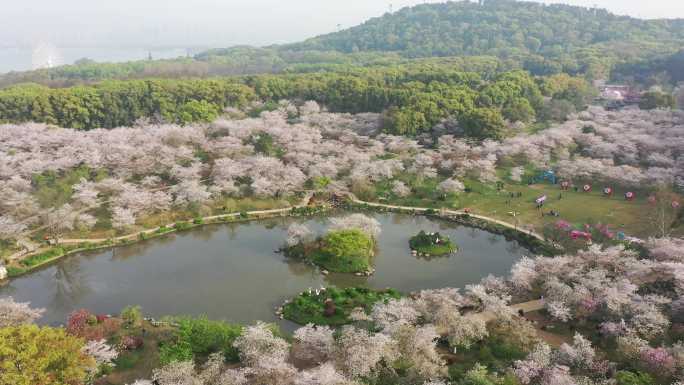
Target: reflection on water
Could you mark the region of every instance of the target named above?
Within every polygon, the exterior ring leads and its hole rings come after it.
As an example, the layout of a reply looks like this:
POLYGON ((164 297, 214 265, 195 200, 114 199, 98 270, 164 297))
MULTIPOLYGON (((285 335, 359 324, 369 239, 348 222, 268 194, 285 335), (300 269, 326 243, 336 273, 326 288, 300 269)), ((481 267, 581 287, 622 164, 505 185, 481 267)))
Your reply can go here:
POLYGON ((511 264, 527 251, 516 243, 507 241, 501 236, 443 221, 405 215, 387 213, 374 215, 382 224, 382 232, 378 241, 378 254, 374 260, 376 272, 372 277, 359 277, 348 274, 321 275, 316 268, 301 262, 287 259, 275 251, 283 245, 288 224, 295 220, 306 223, 315 233, 322 235, 329 221, 323 217, 291 219, 286 218, 250 223, 212 225, 119 248, 82 253, 65 259, 49 267, 13 281, 0 290, 0 296, 13 295, 18 301, 30 301, 35 306, 49 309, 41 322, 52 324, 64 323, 69 312, 84 307, 98 313, 116 313, 129 304, 141 304, 146 314, 157 317, 172 314, 205 314, 212 318, 249 323, 257 320, 274 321, 274 310, 283 300, 309 288, 333 285, 341 287, 364 285, 376 288, 393 287, 406 292, 427 288, 460 287, 477 281, 488 274, 507 274, 511 264), (449 236, 459 248, 458 252, 447 257, 427 260, 411 256, 407 241, 420 230, 437 231, 449 236))
POLYGON ((487 239, 492 245, 498 243, 501 239, 501 237, 495 234, 490 234, 487 238, 487 239))
POLYGON ((52 283, 54 286, 54 298, 50 303, 57 308, 71 308, 85 298, 88 294, 92 293, 88 280, 88 276, 83 273, 80 261, 76 258, 66 259, 63 263, 56 264, 52 283))

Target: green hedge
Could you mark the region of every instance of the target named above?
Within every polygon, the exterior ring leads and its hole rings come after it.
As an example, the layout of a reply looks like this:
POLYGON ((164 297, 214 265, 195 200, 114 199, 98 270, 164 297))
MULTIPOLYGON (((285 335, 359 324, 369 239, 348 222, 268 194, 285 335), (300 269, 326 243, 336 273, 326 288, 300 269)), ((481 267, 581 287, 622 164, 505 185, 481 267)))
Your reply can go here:
POLYGON ((56 247, 43 253, 37 254, 29 257, 25 259, 20 262, 23 266, 30 268, 40 264, 51 259, 64 255, 65 251, 63 247, 56 247))

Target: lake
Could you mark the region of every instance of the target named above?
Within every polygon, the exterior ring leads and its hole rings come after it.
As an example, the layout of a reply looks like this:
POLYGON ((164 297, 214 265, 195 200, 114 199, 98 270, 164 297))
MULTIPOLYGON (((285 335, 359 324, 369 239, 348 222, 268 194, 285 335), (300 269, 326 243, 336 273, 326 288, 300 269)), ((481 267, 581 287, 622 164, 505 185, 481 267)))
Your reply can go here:
MULTIPOLYGON (((196 53, 202 49, 196 48, 152 48, 148 49, 141 47, 132 48, 122 47, 53 47, 49 48, 53 51, 55 65, 67 64, 71 64, 80 59, 87 58, 100 62, 121 62, 141 60, 146 60, 151 53, 153 59, 173 59, 196 53)), ((34 49, 27 47, 4 47, 0 49, 0 74, 12 71, 23 71, 30 70, 35 66, 34 49)))
MULTIPOLYGON (((404 292, 431 288, 460 287, 477 282, 488 274, 507 275, 512 264, 529 252, 514 241, 508 241, 502 236, 440 220, 395 213, 372 214, 381 223, 382 232, 378 240, 378 253, 374 260, 376 271, 371 277, 359 277, 347 274, 320 275, 318 269, 302 262, 290 260, 275 251, 284 244, 289 223, 299 220, 321 235, 329 222, 325 217, 307 218, 283 218, 243 223, 211 225, 123 247, 76 254, 43 269, 16 279, 0 289, 0 296, 12 295, 17 301, 30 301, 34 307, 43 307, 48 310, 39 323, 55 325, 65 323, 69 313, 82 307, 96 313, 116 314, 125 306, 133 304, 141 305, 146 316, 160 317, 166 315, 207 315, 211 318, 251 324, 255 320, 276 321, 274 310, 286 299, 306 289, 334 285, 342 287, 363 285, 373 288, 392 287, 404 292), (459 251, 451 256, 428 259, 411 256, 407 240, 421 230, 442 232, 459 246, 459 251)), ((291 329, 287 322, 281 322, 281 326, 291 329)))

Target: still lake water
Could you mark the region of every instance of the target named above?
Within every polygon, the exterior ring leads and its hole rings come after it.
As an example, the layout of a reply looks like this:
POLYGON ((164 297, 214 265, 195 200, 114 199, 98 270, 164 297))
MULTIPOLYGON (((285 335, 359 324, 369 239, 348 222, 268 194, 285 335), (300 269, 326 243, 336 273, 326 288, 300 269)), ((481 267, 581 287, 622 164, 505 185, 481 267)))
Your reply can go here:
MULTIPOLYGON (((81 307, 97 313, 117 314, 123 307, 132 304, 141 304, 145 315, 157 317, 184 314, 195 315, 206 314, 211 318, 251 324, 255 320, 275 321, 274 309, 286 299, 308 288, 335 285, 339 287, 362 285, 374 288, 392 287, 404 292, 431 288, 460 287, 477 282, 487 274, 506 275, 513 263, 528 252, 514 241, 508 241, 501 236, 443 221, 400 214, 372 214, 381 223, 382 231, 378 241, 378 253, 374 260, 376 271, 372 277, 358 277, 346 274, 321 275, 316 268, 300 262, 289 260, 275 251, 283 244, 288 224, 299 219, 283 218, 238 224, 211 225, 128 246, 73 255, 47 268, 14 280, 0 289, 0 296, 12 295, 19 302, 31 301, 33 307, 45 307, 47 311, 40 324, 64 324, 69 313, 81 307), (421 230, 442 232, 460 247, 455 255, 427 260, 411 256, 408 246, 408 239, 421 230)), ((300 219, 318 234, 323 234, 329 220, 321 217, 300 219)), ((280 323, 288 330, 292 327, 286 322, 280 323)))
MULTIPOLYGON (((64 48, 55 47, 50 49, 54 52, 54 65, 71 64, 80 59, 87 58, 100 62, 122 62, 148 59, 148 55, 152 55, 153 59, 172 59, 180 57, 184 57, 190 54, 194 54, 202 50, 198 48, 154 48, 148 49, 141 47, 137 48, 95 47, 86 47, 82 48, 78 47, 64 48)), ((0 74, 12 71, 23 71, 30 70, 36 65, 34 55, 34 49, 27 47, 5 47, 0 49, 0 74)))

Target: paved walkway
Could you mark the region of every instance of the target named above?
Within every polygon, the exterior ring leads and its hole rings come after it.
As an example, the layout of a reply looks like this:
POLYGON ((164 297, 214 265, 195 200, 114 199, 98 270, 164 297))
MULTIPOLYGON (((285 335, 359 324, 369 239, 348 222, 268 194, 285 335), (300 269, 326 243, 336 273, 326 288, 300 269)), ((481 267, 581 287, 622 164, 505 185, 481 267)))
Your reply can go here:
MULTIPOLYGON (((437 212, 449 216, 454 216, 467 214, 471 217, 491 222, 509 228, 516 230, 534 237, 542 241, 546 241, 544 237, 536 232, 525 229, 513 224, 491 217, 466 212, 462 210, 453 210, 441 209, 437 212)), ((103 243, 109 241, 116 241, 136 239, 142 234, 146 235, 156 233, 161 227, 154 228, 145 230, 134 233, 112 238, 69 239, 59 239, 57 244, 103 243)), ((423 207, 402 206, 363 201, 358 199, 352 194, 348 192, 348 196, 352 202, 369 206, 397 210, 417 212, 424 212, 435 209, 423 207)), ((277 209, 248 211, 247 214, 251 216, 272 215, 286 213, 290 211, 294 208, 306 207, 315 193, 312 191, 307 191, 301 202, 296 206, 277 209)), ((16 259, 34 252, 39 251, 38 246, 28 241, 24 243, 19 242, 25 249, 9 257, 12 259, 16 259)), ((237 217, 242 214, 239 212, 204 217, 202 221, 209 222, 224 218, 237 217)), ((171 228, 175 226, 175 222, 164 226, 167 228, 171 228)))
MULTIPOLYGON (((540 310, 544 308, 544 301, 540 299, 512 305, 509 305, 517 314, 521 309, 523 313, 527 313, 540 310)), ((488 322, 497 319, 496 315, 492 312, 486 311, 487 312, 472 313, 471 317, 476 317, 481 318, 484 322, 488 322)))

